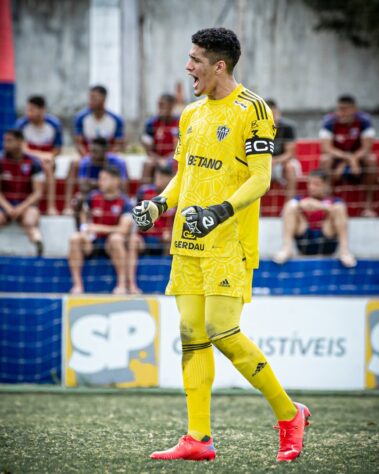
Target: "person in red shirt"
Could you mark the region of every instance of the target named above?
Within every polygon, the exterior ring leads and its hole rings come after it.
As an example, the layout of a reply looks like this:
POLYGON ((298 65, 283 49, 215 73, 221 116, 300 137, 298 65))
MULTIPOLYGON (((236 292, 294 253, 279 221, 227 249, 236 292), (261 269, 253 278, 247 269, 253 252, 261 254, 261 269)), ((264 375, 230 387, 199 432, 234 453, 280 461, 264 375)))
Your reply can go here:
MULTIPOLYGON (((107 167, 99 172, 99 190, 95 190, 89 195, 79 232, 75 232, 70 239, 70 243, 68 260, 73 282, 73 286, 70 291, 73 295, 85 292, 81 272, 85 257, 109 256, 115 268, 117 279, 117 284, 113 291, 114 294, 127 294, 127 266, 128 254, 126 246, 127 239, 131 236, 134 227, 130 213, 132 206, 127 196, 121 192, 121 182, 119 170, 115 167, 107 167)), ((133 280, 132 285, 136 285, 133 280)))
POLYGON ((174 115, 173 112, 176 102, 175 97, 169 94, 164 94, 159 98, 158 105, 158 115, 152 117, 146 122, 144 134, 142 138, 142 142, 147 154, 147 160, 145 163, 143 171, 143 178, 144 182, 148 183, 152 182, 155 169, 158 163, 164 164, 171 159, 174 153, 178 139, 179 117, 174 115))
MULTIPOLYGON (((139 252, 151 255, 168 255, 171 241, 172 228, 175 212, 169 211, 160 216, 158 220, 155 223, 153 228, 146 232, 139 232, 138 236, 140 237, 139 248, 139 252)), ((172 178, 173 176, 173 170, 169 163, 165 165, 158 165, 156 169, 153 184, 143 185, 137 190, 136 197, 137 202, 141 202, 145 200, 150 200, 164 190, 172 178)))
POLYGON ((41 164, 37 158, 23 152, 24 140, 22 131, 15 129, 10 129, 4 135, 3 141, 4 153, 0 158, 0 227, 12 221, 20 223, 32 243, 36 245, 37 255, 41 256, 43 252, 42 237, 38 226, 39 224, 40 213, 37 205, 42 196, 45 182, 45 177, 41 164))
POLYGON ((342 200, 329 194, 329 182, 328 175, 324 170, 318 169, 310 172, 308 179, 308 195, 304 197, 298 197, 291 200, 284 206, 283 215, 284 233, 283 246, 273 259, 275 263, 282 264, 293 257, 293 241, 295 240, 299 252, 304 255, 333 255, 339 246, 339 259, 344 267, 354 267, 357 263, 348 246, 348 219, 346 206, 342 200))
POLYGON ((366 217, 372 217, 376 215, 373 209, 374 186, 378 177, 376 157, 372 151, 375 132, 370 116, 358 110, 355 98, 349 95, 343 95, 338 98, 336 112, 326 116, 319 134, 322 148, 321 167, 330 174, 333 184, 343 181, 352 183, 363 182, 367 187, 367 197, 365 209, 362 215, 366 217))

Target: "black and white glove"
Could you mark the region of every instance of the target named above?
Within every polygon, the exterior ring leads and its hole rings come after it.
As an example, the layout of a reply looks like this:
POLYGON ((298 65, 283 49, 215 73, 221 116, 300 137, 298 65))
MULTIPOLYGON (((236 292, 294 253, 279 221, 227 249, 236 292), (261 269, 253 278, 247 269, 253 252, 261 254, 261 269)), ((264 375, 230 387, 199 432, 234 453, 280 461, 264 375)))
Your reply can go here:
POLYGON ((211 232, 217 226, 225 221, 230 217, 234 215, 234 211, 232 206, 228 201, 224 201, 221 205, 214 205, 204 208, 197 206, 190 206, 183 209, 181 213, 185 217, 188 228, 193 235, 200 238, 205 236, 211 232))
POLYGON ((132 210, 132 217, 139 229, 145 232, 146 231, 153 227, 155 221, 159 218, 161 214, 167 210, 166 198, 158 196, 150 200, 145 200, 136 205, 132 210))

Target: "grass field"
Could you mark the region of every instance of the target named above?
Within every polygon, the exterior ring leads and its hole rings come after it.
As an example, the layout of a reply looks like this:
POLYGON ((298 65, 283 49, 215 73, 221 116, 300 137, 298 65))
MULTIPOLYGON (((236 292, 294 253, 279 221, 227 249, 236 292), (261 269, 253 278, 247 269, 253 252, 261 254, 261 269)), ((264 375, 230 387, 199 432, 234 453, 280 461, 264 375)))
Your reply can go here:
POLYGON ((379 473, 379 397, 335 396, 308 396, 300 398, 313 410, 312 424, 307 433, 305 450, 298 460, 290 464, 276 464, 275 459, 279 434, 271 428, 275 420, 262 397, 251 395, 213 396, 213 430, 218 456, 216 461, 199 463, 182 461, 163 462, 150 460, 149 453, 156 449, 170 447, 185 430, 185 397, 180 395, 108 394, 2 393, 0 401, 0 473, 156 473, 259 473, 263 472, 292 473, 379 473))

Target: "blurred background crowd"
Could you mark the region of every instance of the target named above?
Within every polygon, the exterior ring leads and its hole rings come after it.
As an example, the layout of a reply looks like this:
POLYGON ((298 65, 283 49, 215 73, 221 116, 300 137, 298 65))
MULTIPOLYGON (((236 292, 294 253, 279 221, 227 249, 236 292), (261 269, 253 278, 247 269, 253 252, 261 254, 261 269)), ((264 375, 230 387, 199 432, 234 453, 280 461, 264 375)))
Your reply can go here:
MULTIPOLYGON (((350 242, 359 234, 349 235, 349 218, 371 224, 367 233, 378 231, 379 195, 378 169, 379 143, 376 137, 379 113, 377 43, 362 44, 338 31, 319 29, 323 17, 312 9, 312 3, 299 0, 267 3, 263 1, 193 1, 187 15, 188 5, 176 0, 132 0, 128 2, 105 0, 49 1, 16 0, 2 3, 2 15, 10 17, 10 41, 4 58, 11 58, 8 70, 13 68, 13 88, 2 88, 2 103, 0 176, 0 254, 24 255, 26 247, 17 243, 21 227, 38 257, 67 257, 71 278, 70 293, 79 294, 86 290, 81 271, 86 259, 109 258, 115 271, 114 294, 141 293, 137 276, 138 256, 168 256, 174 212, 160 217, 153 229, 144 234, 138 233, 129 213, 135 203, 159 194, 176 172, 175 152, 181 110, 194 99, 184 68, 190 46, 190 35, 201 27, 215 24, 233 28, 241 39, 243 54, 236 78, 265 99, 273 113, 277 128, 272 170, 272 187, 262 201, 262 230, 268 237, 264 251, 276 265, 282 265, 296 256, 335 256, 344 268, 355 268, 360 256, 350 242)), ((372 247, 367 254, 375 257, 379 252, 372 247)), ((3 20, 0 27, 4 33, 7 23, 3 20)))

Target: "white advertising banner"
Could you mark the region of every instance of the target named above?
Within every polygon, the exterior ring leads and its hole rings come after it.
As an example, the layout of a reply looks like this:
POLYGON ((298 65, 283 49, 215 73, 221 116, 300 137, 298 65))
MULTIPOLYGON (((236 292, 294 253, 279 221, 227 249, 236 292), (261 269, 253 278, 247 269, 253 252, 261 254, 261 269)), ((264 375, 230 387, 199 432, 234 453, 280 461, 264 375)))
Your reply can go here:
MULTIPOLYGON (((377 332, 379 318, 378 301, 370 301, 364 298, 290 297, 257 297, 249 304, 245 305, 241 320, 241 328, 264 352, 284 387, 289 389, 350 390, 377 387, 379 376, 377 332)), ((173 297, 132 297, 94 296, 90 297, 67 297, 65 301, 64 318, 64 348, 63 369, 66 386, 88 385, 111 385, 121 387, 136 387, 157 386, 169 388, 182 388, 181 357, 181 345, 179 331, 179 314, 173 297)), ((216 372, 214 388, 249 387, 248 383, 222 354, 215 348, 216 372)))
MULTIPOLYGON (((365 314, 368 301, 366 298, 257 297, 249 304, 245 305, 241 321, 241 329, 262 348, 283 385, 290 389, 307 389, 336 390, 363 389, 365 385, 365 314)), ((159 297, 161 320, 161 348, 159 377, 160 387, 181 387, 181 348, 179 334, 179 317, 174 298, 159 297)), ((215 388, 228 387, 250 387, 247 382, 221 353, 215 350, 216 368, 215 388)))

